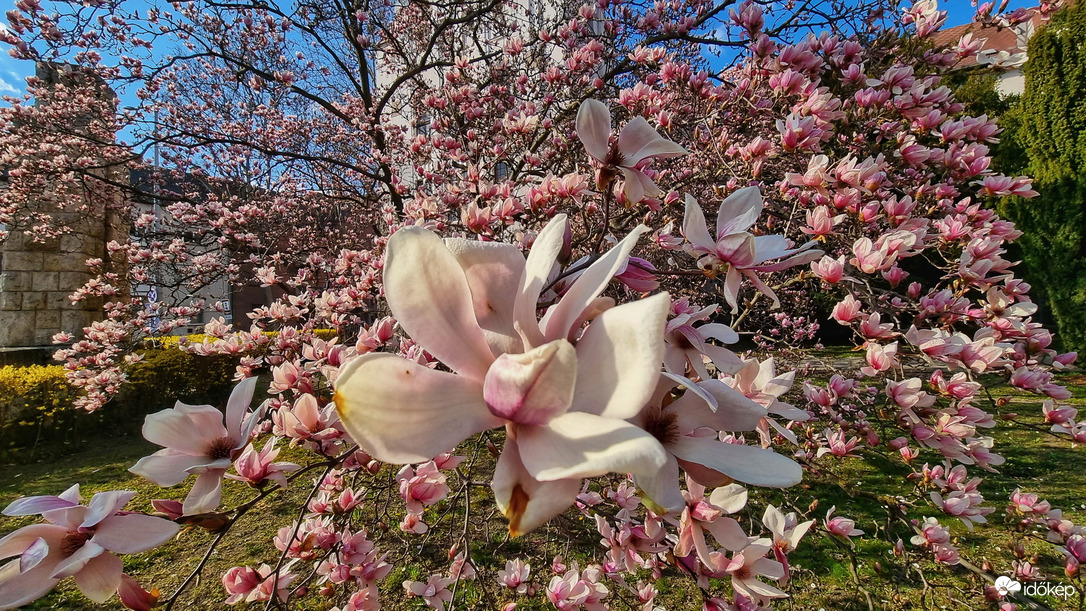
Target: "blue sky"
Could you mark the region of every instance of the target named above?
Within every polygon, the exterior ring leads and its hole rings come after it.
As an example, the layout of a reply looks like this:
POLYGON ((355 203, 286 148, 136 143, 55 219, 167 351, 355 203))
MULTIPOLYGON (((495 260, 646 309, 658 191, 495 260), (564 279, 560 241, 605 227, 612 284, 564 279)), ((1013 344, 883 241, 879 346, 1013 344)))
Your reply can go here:
MULTIPOLYGON (((13 60, 7 53, 0 53, 0 95, 20 95, 25 89, 25 78, 33 73, 33 66, 30 62, 13 60)), ((971 20, 975 10, 971 5, 970 0, 940 0, 941 8, 948 11, 947 27, 963 24, 971 20)), ((1025 6, 1036 6, 1036 0, 1012 0, 1009 4, 1009 10, 1025 6)), ((139 1, 137 3, 145 6, 150 3, 139 1)))

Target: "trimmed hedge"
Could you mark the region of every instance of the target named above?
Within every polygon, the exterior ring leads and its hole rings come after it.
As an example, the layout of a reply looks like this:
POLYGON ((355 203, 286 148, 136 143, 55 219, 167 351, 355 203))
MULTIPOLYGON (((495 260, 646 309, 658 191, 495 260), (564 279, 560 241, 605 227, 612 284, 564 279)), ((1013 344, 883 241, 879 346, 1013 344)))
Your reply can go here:
POLYGON ((1002 203, 1001 211, 1025 233, 1019 242, 1029 280, 1040 302, 1046 306, 1055 323, 1056 339, 1064 350, 1086 350, 1086 3, 1078 2, 1060 11, 1031 38, 1028 47, 1029 60, 1025 67, 1025 91, 1015 111, 1007 115, 1008 138, 1019 141, 1028 159, 1025 172, 1035 178, 1034 186, 1041 196, 1027 201, 1010 197, 1002 203))
POLYGON ((96 412, 90 413, 71 408, 78 391, 66 381, 64 368, 58 365, 8 366, 0 367, 0 457, 7 460, 21 461, 34 459, 39 444, 77 441, 84 434, 105 431, 115 434, 138 434, 145 415, 170 406, 178 400, 191 404, 222 404, 232 388, 238 358, 231 356, 195 356, 181 351, 175 340, 164 342, 165 346, 143 350, 143 360, 128 367, 128 382, 114 400, 96 412))

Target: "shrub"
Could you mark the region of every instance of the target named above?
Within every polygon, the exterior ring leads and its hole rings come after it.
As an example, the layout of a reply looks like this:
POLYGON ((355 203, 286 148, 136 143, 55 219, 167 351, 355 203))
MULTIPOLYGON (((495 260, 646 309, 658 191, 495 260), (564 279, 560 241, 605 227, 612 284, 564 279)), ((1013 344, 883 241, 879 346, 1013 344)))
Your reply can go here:
POLYGON ((58 365, 43 366, 39 365, 23 366, 0 366, 0 437, 3 441, 4 451, 16 446, 32 445, 41 439, 42 433, 68 429, 73 423, 71 405, 77 391, 66 381, 64 368, 58 365))
POLYGON ((196 356, 177 349, 178 337, 157 339, 158 346, 143 351, 143 360, 130 365, 127 373, 130 382, 108 410, 90 413, 72 407, 79 392, 65 379, 65 369, 60 365, 0 366, 0 456, 9 460, 32 460, 38 443, 75 441, 77 435, 106 429, 124 434, 138 432, 145 415, 169 406, 177 399, 192 404, 219 404, 228 394, 237 359, 227 356, 196 356))

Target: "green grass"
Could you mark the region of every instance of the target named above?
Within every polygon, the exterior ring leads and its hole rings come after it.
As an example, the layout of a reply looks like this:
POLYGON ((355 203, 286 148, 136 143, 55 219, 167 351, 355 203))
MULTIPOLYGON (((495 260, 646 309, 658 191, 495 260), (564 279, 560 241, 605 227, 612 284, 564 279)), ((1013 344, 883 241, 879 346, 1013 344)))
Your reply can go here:
MULTIPOLYGON (((820 523, 830 505, 837 505, 837 514, 855 519, 868 536, 849 545, 816 533, 807 536, 792 556, 792 581, 786 589, 793 597, 776 605, 783 609, 857 610, 872 607, 879 609, 993 609, 982 597, 983 581, 963 568, 938 566, 910 544, 908 528, 892 519, 883 498, 904 493, 902 476, 910 470, 895 453, 866 453, 865 459, 819 460, 802 485, 785 491, 752 490, 750 504, 737 518, 750 533, 758 533, 761 515, 768 502, 820 523), (907 557, 895 557, 892 544, 900 537, 906 541, 907 557)), ((478 582, 462 584, 457 594, 458 608, 490 609, 515 599, 522 609, 552 609, 541 590, 532 600, 516 597, 496 585, 495 574, 507 558, 522 557, 532 562, 532 580, 542 588, 551 577, 550 560, 557 554, 584 567, 604 554, 592 524, 572 512, 525 537, 509 541, 503 518, 495 512, 489 489, 484 485, 468 487, 474 518, 465 531, 456 477, 450 477, 452 496, 426 513, 434 535, 405 535, 396 527, 401 516, 395 506, 379 512, 380 499, 396 496, 393 467, 388 466, 371 482, 365 509, 355 515, 355 524, 367 526, 379 549, 389 551, 394 569, 381 585, 383 609, 425 609, 422 601, 404 596, 403 580, 420 580, 447 567, 448 548, 463 535, 481 572, 478 582)), ((998 413, 1018 412, 1023 425, 997 419, 997 426, 989 432, 1007 461, 998 474, 987 474, 980 489, 996 512, 973 531, 946 519, 925 501, 905 508, 909 518, 938 517, 950 527, 963 556, 978 565, 989 561, 993 574, 1009 574, 1015 534, 1005 510, 1010 494, 1017 485, 1050 501, 1076 523, 1086 523, 1086 472, 1081 449, 1025 426, 1041 426, 1040 398, 992 385, 992 396, 1010 398, 998 413)), ((148 511, 150 498, 183 498, 187 485, 163 490, 130 474, 126 469, 158 447, 134 437, 100 437, 54 448, 36 463, 6 465, 0 472, 0 507, 21 495, 57 494, 75 482, 82 485, 84 500, 100 489, 130 489, 139 492, 129 509, 148 511)), ((278 529, 292 524, 312 478, 306 475, 296 488, 270 497, 235 527, 212 556, 199 583, 185 592, 176 609, 223 609, 224 592, 218 578, 232 565, 274 565, 280 555, 270 542, 278 529)), ((183 581, 214 537, 211 533, 191 527, 159 549, 125 558, 126 571, 142 583, 158 587, 166 597, 183 581)), ((656 602, 669 610, 701 608, 696 585, 672 567, 657 585, 661 592, 656 602)), ((122 608, 115 599, 101 607, 88 603, 67 579, 55 591, 28 608, 78 610, 122 608)), ((1030 539, 1025 551, 1053 582, 1064 582, 1060 554, 1048 543, 1030 539)), ((484 449, 465 470, 472 480, 483 485, 494 461, 484 449)), ((253 497, 256 491, 228 481, 223 499, 228 507, 253 497)), ((1086 377, 1063 375, 1061 382, 1075 384, 1073 403, 1086 407, 1086 377)), ((328 609, 333 602, 311 595, 299 609, 328 609)), ((5 532, 35 521, 31 518, 1 519, 0 528, 5 532)), ((306 463, 306 453, 287 448, 278 459, 306 463)), ((1077 609, 1053 598, 1041 599, 1053 609, 1077 609)), ((913 464, 937 463, 934 453, 926 453, 913 464)), ((713 582, 718 593, 730 593, 728 583, 713 582)), ((646 576, 628 577, 631 586, 646 576)), ((620 587, 606 581, 613 594, 620 587)), ((636 608, 621 602, 613 608, 636 608)))

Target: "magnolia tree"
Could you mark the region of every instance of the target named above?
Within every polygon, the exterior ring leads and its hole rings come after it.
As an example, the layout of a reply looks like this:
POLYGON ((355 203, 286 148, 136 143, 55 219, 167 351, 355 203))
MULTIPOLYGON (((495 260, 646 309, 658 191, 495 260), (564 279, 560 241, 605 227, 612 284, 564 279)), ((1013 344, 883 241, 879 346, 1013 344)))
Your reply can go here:
MULTIPOLYGON (((224 409, 182 404, 146 417, 144 437, 162 447, 130 470, 162 487, 192 486, 127 511, 133 492, 98 491, 84 507, 78 490, 16 500, 4 513, 45 518, 1 538, 0 609, 31 603, 68 576, 94 602, 116 596, 131 609, 188 605, 198 580, 220 578, 223 603, 369 610, 410 597, 429 607, 655 608, 663 586, 689 591, 684 607, 762 609, 793 591, 791 554, 813 536, 835 542, 856 568, 866 549, 891 549, 881 560, 927 583, 919 564, 975 573, 993 606, 1037 605, 997 573, 1032 582, 1048 577, 1022 552, 975 564, 953 543, 953 521, 971 530, 997 510, 1008 514, 1011 538, 1045 538, 1061 556, 1064 575, 1086 593, 1078 568, 1086 558, 1086 530, 1028 490, 993 499, 982 478, 1005 461, 987 430, 1012 415, 980 383, 998 379, 1037 395, 1038 432, 1068 445, 1086 442, 1086 428, 1051 373, 1076 359, 1049 349, 1051 334, 1029 318, 1037 309, 1005 253, 1019 232, 986 204, 1002 195, 1034 196, 1028 178, 995 175, 987 153, 1000 132, 992 117, 966 117, 939 75, 980 47, 969 36, 947 49, 928 41, 946 17, 931 0, 907 5, 822 2, 783 7, 767 2, 535 5, 498 2, 363 4, 182 3, 132 12, 103 2, 52 6, 20 0, 3 35, 17 58, 69 62, 100 77, 43 85, 2 111, 9 186, 2 199, 5 228, 55 236, 71 230, 40 201, 56 185, 111 197, 81 199, 84 210, 108 207, 130 231, 88 264, 100 274, 72 297, 104 299, 104 320, 56 338, 84 409, 106 408, 147 338, 217 305, 190 296, 217 279, 269 287, 278 298, 247 313, 246 329, 215 319, 185 351, 238 356, 238 383, 224 409), (776 361, 834 326, 850 331, 865 357, 859 366, 803 381, 776 361), (178 536, 208 543, 177 583, 141 585, 114 554, 135 554, 165 543, 183 523, 192 527, 178 536), (217 567, 214 556, 255 515, 282 520, 255 564, 217 567), (831 473, 858 462, 884 469, 895 493, 881 496, 839 485, 831 473), (140 169, 158 209, 142 206, 117 167, 140 169), (876 527, 855 522, 856 502, 875 499, 884 515, 876 527), (276 496, 299 501, 294 512, 259 512, 276 496), (169 289, 150 303, 134 289, 152 282, 169 289), (116 111, 102 81, 136 103, 116 111), (286 444, 299 464, 275 461, 286 444)), ((1009 25, 1028 17, 984 5, 977 18, 1009 25)))

